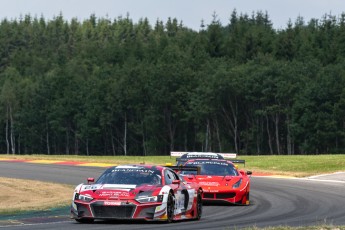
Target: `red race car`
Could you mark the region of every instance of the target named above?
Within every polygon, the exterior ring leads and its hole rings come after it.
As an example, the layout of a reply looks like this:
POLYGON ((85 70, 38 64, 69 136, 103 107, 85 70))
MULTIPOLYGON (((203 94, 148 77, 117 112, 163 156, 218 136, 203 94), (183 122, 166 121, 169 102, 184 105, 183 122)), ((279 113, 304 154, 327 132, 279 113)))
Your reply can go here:
MULTIPOLYGON (((195 183, 186 183, 173 170, 163 166, 143 165, 123 165, 107 168, 95 183, 93 178, 88 178, 88 184, 80 184, 75 188, 71 208, 71 217, 78 222, 85 223, 90 223, 97 219, 101 220, 114 219, 137 219, 157 221, 165 221, 170 222, 183 219, 200 219, 202 214, 202 187, 195 183)), ((194 171, 198 170, 195 167, 194 171)))
POLYGON ((250 183, 251 171, 238 170, 232 161, 223 159, 190 159, 183 166, 200 166, 199 176, 197 173, 190 171, 181 171, 180 174, 188 182, 194 182, 199 184, 203 189, 202 197, 204 202, 222 202, 243 205, 249 205, 250 183))

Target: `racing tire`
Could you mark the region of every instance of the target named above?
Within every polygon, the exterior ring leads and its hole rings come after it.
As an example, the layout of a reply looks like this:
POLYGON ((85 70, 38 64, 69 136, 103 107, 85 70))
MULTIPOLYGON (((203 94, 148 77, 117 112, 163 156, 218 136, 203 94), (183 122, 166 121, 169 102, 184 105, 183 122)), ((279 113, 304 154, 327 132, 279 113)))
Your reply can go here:
POLYGON ((249 192, 245 195, 244 196, 241 201, 241 204, 247 206, 250 204, 249 197, 249 192))
POLYGON ((246 203, 244 204, 249 205, 250 204, 249 193, 249 191, 246 196, 246 203))
POLYGON ((174 201, 174 197, 172 192, 170 192, 168 196, 167 203, 167 222, 170 223, 174 220, 174 212, 175 206, 174 201))
POLYGON ((203 207, 202 202, 202 197, 200 192, 199 191, 197 197, 196 212, 197 212, 196 216, 196 220, 200 220, 202 215, 202 211, 203 207))
POLYGON ((94 222, 94 219, 86 218, 82 218, 84 219, 75 219, 76 222, 84 224, 90 224, 94 222))

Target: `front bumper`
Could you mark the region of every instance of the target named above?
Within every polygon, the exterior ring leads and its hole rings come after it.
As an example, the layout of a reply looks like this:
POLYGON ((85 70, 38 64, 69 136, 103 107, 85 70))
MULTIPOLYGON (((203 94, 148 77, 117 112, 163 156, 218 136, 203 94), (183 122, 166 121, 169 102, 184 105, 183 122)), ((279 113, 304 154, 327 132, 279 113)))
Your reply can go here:
POLYGON ((209 204, 215 203, 213 204, 220 203, 237 204, 244 205, 242 204, 247 204, 245 197, 249 197, 248 196, 246 192, 225 191, 214 192, 210 191, 204 191, 202 195, 203 204, 204 203, 211 203, 209 204))
POLYGON ((134 202, 120 202, 96 201, 89 203, 84 202, 74 201, 71 207, 71 218, 76 219, 114 219, 121 219, 125 220, 130 219, 158 220, 166 220, 165 209, 163 203, 153 203, 141 204, 134 202))

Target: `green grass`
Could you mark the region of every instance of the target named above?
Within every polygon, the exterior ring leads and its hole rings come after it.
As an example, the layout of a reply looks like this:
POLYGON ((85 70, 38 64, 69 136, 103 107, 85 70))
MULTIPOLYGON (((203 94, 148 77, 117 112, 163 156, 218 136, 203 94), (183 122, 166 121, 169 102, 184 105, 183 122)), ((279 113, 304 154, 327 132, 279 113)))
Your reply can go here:
MULTIPOLYGON (((283 175, 287 175, 301 177, 320 174, 329 173, 340 171, 345 171, 345 154, 339 154, 337 155, 292 155, 288 156, 284 155, 254 156, 240 156, 237 158, 246 160, 246 166, 239 165, 239 167, 246 170, 250 170, 254 172, 263 172, 283 175)), ((139 156, 89 156, 67 155, 11 155, 1 154, 0 158, 25 159, 71 161, 78 161, 85 162, 118 164, 137 163, 155 164, 164 165, 169 162, 173 164, 176 162, 175 157, 165 156, 145 156, 147 157, 139 156)))
POLYGON ((272 156, 248 156, 240 157, 246 160, 246 167, 247 167, 254 171, 256 170, 276 173, 283 174, 287 174, 297 176, 307 176, 320 174, 329 173, 340 171, 345 171, 345 155, 308 155, 286 156, 281 156, 274 155, 272 156))

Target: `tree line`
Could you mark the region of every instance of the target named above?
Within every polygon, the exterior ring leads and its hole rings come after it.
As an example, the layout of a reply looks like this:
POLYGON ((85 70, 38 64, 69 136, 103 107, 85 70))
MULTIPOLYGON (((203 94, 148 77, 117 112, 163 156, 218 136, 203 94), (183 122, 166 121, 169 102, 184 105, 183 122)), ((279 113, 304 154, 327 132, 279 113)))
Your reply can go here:
POLYGON ((274 29, 267 13, 238 14, 234 9, 230 14, 228 25, 222 25, 215 14, 208 26, 202 21, 199 31, 192 30, 175 18, 170 18, 165 22, 157 20, 152 26, 146 17, 134 23, 129 16, 114 19, 98 18, 94 14, 82 22, 75 19, 65 20, 62 14, 49 20, 28 15, 14 20, 2 19, 0 27, 0 152, 10 154, 34 154, 127 155, 168 155, 170 151, 196 151, 235 152, 241 154, 303 154, 344 153, 345 146, 345 13, 338 17, 330 15, 305 22, 301 16, 294 22, 288 21, 285 29, 274 29))

